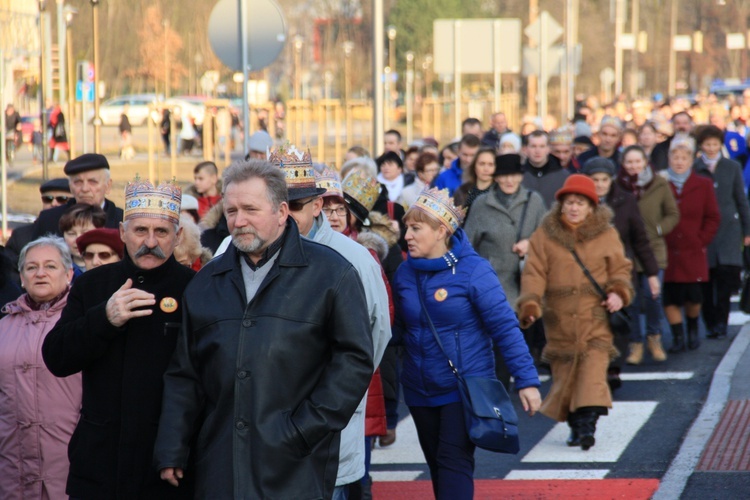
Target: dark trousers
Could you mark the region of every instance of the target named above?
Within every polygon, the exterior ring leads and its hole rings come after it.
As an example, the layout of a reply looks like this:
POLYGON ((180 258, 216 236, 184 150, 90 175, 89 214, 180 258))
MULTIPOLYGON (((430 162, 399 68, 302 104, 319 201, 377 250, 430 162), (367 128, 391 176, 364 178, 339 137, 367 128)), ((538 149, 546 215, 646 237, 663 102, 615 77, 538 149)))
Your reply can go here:
POLYGON ((702 313, 706 327, 710 332, 719 325, 727 325, 730 311, 730 303, 731 295, 737 292, 741 284, 741 267, 737 266, 730 266, 720 265, 709 270, 709 281, 703 284, 703 296, 702 313))
POLYGON ((471 442, 465 429, 462 403, 458 402, 436 407, 410 407, 411 414, 415 423, 421 447, 430 470, 434 493, 437 500, 449 499, 454 500, 472 499, 474 494, 473 474, 474 470, 474 456, 475 446, 471 442))

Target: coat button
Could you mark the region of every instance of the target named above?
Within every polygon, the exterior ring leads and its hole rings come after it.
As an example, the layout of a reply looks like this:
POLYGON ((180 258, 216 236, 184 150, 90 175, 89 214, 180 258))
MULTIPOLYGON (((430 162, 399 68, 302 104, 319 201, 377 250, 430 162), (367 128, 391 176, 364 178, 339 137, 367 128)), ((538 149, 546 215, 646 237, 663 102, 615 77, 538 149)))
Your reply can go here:
POLYGON ((139 284, 143 284, 145 281, 145 277, 141 275, 137 277, 137 281, 139 284))
POLYGON ((247 377, 247 372, 243 370, 241 370, 237 372, 237 376, 239 379, 243 379, 247 377))
POLYGON ((254 323, 252 320, 246 319, 244 321, 243 319, 242 326, 245 327, 250 327, 254 325, 254 323))
POLYGON ((245 422, 241 421, 238 421, 236 424, 236 429, 241 430, 245 429, 246 425, 245 422))

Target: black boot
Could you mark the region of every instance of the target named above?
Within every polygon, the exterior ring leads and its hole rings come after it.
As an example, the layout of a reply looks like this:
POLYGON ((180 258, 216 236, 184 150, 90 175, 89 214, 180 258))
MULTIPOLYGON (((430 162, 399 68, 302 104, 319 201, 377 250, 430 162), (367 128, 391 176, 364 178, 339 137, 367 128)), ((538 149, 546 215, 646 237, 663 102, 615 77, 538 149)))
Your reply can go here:
POLYGON ((596 430, 596 424, 599 416, 597 412, 589 409, 579 409, 580 414, 579 427, 579 438, 580 446, 583 451, 586 451, 595 444, 595 439, 594 435, 596 430))
POLYGON ((684 340, 684 328, 682 323, 670 325, 671 331, 672 329, 673 342, 672 346, 669 350, 670 353, 677 353, 684 352, 686 348, 684 340))
POLYGON ((698 318, 693 318, 687 317, 687 335, 688 339, 687 346, 689 350, 693 350, 697 349, 700 345, 698 323, 698 318))
POLYGON ((610 388, 610 391, 613 392, 618 389, 622 386, 622 381, 620 377, 621 369, 617 366, 610 366, 608 369, 607 378, 607 382, 610 388))
POLYGON ((727 336, 728 328, 727 324, 717 324, 710 333, 705 336, 710 339, 718 339, 723 338, 727 336))
POLYGON ((567 421, 570 428, 570 434, 565 443, 570 447, 575 447, 580 446, 579 430, 578 428, 579 424, 578 421, 579 415, 576 411, 568 415, 567 421))

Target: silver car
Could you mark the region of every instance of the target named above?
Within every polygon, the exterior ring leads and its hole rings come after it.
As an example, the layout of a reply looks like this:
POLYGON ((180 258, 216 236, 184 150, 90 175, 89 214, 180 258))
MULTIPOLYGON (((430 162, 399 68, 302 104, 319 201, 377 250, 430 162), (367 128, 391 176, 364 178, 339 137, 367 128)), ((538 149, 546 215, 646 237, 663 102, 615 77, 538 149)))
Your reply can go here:
MULTIPOLYGON (((100 116, 103 125, 117 126, 120 122, 120 118, 125 105, 129 105, 127 116, 132 126, 146 125, 150 111, 153 117, 158 122, 159 114, 155 106, 163 101, 163 96, 152 94, 133 94, 131 95, 123 95, 109 99, 100 105, 100 116), (155 107, 153 109, 148 108, 151 104, 155 107)), ((93 106, 91 106, 89 113, 89 122, 93 119, 94 115, 93 106)))

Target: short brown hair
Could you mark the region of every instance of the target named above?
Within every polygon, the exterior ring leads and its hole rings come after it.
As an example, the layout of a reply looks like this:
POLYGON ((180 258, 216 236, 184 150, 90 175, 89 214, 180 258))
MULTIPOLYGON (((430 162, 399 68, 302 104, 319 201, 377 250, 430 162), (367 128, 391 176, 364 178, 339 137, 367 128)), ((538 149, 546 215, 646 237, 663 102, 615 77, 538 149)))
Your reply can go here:
POLYGON ((83 203, 77 203, 66 210, 59 220, 59 230, 64 233, 77 225, 82 225, 91 222, 95 228, 100 228, 105 226, 107 218, 106 212, 100 207, 83 203))

